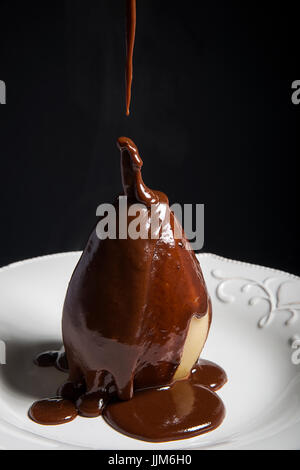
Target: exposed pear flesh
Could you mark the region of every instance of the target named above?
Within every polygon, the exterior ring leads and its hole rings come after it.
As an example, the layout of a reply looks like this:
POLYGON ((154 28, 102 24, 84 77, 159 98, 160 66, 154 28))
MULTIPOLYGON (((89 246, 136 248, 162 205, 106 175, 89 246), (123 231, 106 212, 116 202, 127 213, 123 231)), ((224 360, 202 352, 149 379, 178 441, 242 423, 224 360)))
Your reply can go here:
POLYGON ((180 364, 177 369, 174 375, 174 380, 179 380, 187 377, 190 373, 193 367, 197 361, 202 351, 206 341, 208 334, 210 323, 210 318, 209 311, 205 316, 201 318, 193 317, 191 320, 186 340, 184 346, 180 364))

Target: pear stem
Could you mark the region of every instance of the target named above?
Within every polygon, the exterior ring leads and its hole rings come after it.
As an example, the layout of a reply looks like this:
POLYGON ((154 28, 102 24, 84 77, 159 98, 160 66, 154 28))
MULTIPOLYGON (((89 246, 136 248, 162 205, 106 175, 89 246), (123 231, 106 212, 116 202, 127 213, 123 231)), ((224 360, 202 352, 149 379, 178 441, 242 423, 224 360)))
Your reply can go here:
POLYGON ((144 184, 141 173, 141 170, 143 163, 136 146, 132 140, 126 137, 120 137, 118 140, 118 146, 121 152, 121 170, 124 193, 128 198, 130 200, 136 200, 148 206, 158 202, 158 196, 144 184))

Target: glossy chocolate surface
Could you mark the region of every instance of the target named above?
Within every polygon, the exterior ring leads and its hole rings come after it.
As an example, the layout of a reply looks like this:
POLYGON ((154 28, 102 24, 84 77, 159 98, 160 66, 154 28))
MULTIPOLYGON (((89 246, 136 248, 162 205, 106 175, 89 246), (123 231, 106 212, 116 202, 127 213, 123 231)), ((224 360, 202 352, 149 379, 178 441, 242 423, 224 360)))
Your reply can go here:
POLYGON ((78 413, 75 405, 72 401, 66 400, 62 398, 54 398, 50 399, 46 399, 35 402, 31 407, 29 411, 29 416, 31 419, 39 424, 48 425, 54 425, 63 424, 72 421, 76 417, 78 413))
POLYGON ((174 225, 178 223, 169 208, 167 197, 161 192, 149 190, 143 182, 141 175, 142 162, 137 149, 130 139, 122 138, 117 142, 121 151, 121 164, 124 194, 128 196, 128 204, 143 203, 143 222, 151 227, 151 208, 157 212, 159 222, 156 239, 112 239, 100 240, 94 229, 69 284, 63 311, 63 338, 70 371, 69 381, 86 385, 87 393, 101 391, 106 392, 113 384, 120 399, 125 400, 132 398, 135 389, 162 385, 170 382, 180 362, 182 352, 191 319, 195 316, 201 318, 209 311, 209 299, 199 263, 193 251, 187 249, 188 241, 184 238, 174 239, 174 225), (170 215, 170 222, 164 226, 166 214, 170 215))
POLYGON ((190 381, 198 386, 200 384, 211 389, 212 391, 216 391, 223 387, 227 381, 227 376, 224 370, 218 365, 208 360, 200 359, 194 368, 192 369, 190 377, 190 381))
POLYGON ((137 392, 132 400, 112 403, 104 409, 103 418, 115 429, 131 437, 153 442, 161 442, 188 438, 211 431, 221 424, 225 415, 225 409, 222 401, 217 394, 208 388, 198 384, 191 380, 180 380, 169 386, 160 388, 146 390, 137 392))

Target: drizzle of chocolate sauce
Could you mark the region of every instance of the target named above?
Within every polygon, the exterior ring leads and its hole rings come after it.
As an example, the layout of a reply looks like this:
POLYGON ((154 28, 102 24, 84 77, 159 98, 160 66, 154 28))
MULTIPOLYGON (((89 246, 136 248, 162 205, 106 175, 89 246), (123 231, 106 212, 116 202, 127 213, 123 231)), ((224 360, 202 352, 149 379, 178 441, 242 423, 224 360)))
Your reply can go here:
POLYGON ((126 115, 128 116, 130 113, 131 91, 132 86, 133 74, 133 55, 135 39, 136 25, 136 0, 126 0, 126 70, 125 74, 126 88, 126 115))

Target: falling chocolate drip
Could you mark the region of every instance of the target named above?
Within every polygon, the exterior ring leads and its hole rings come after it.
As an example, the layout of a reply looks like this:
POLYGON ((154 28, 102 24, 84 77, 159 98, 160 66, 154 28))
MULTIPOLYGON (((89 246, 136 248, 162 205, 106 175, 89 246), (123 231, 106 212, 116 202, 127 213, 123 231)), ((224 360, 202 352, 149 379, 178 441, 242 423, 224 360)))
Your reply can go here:
POLYGON ((133 55, 135 39, 136 25, 136 0, 126 0, 126 63, 126 114, 128 117, 130 113, 131 91, 133 75, 133 55))

